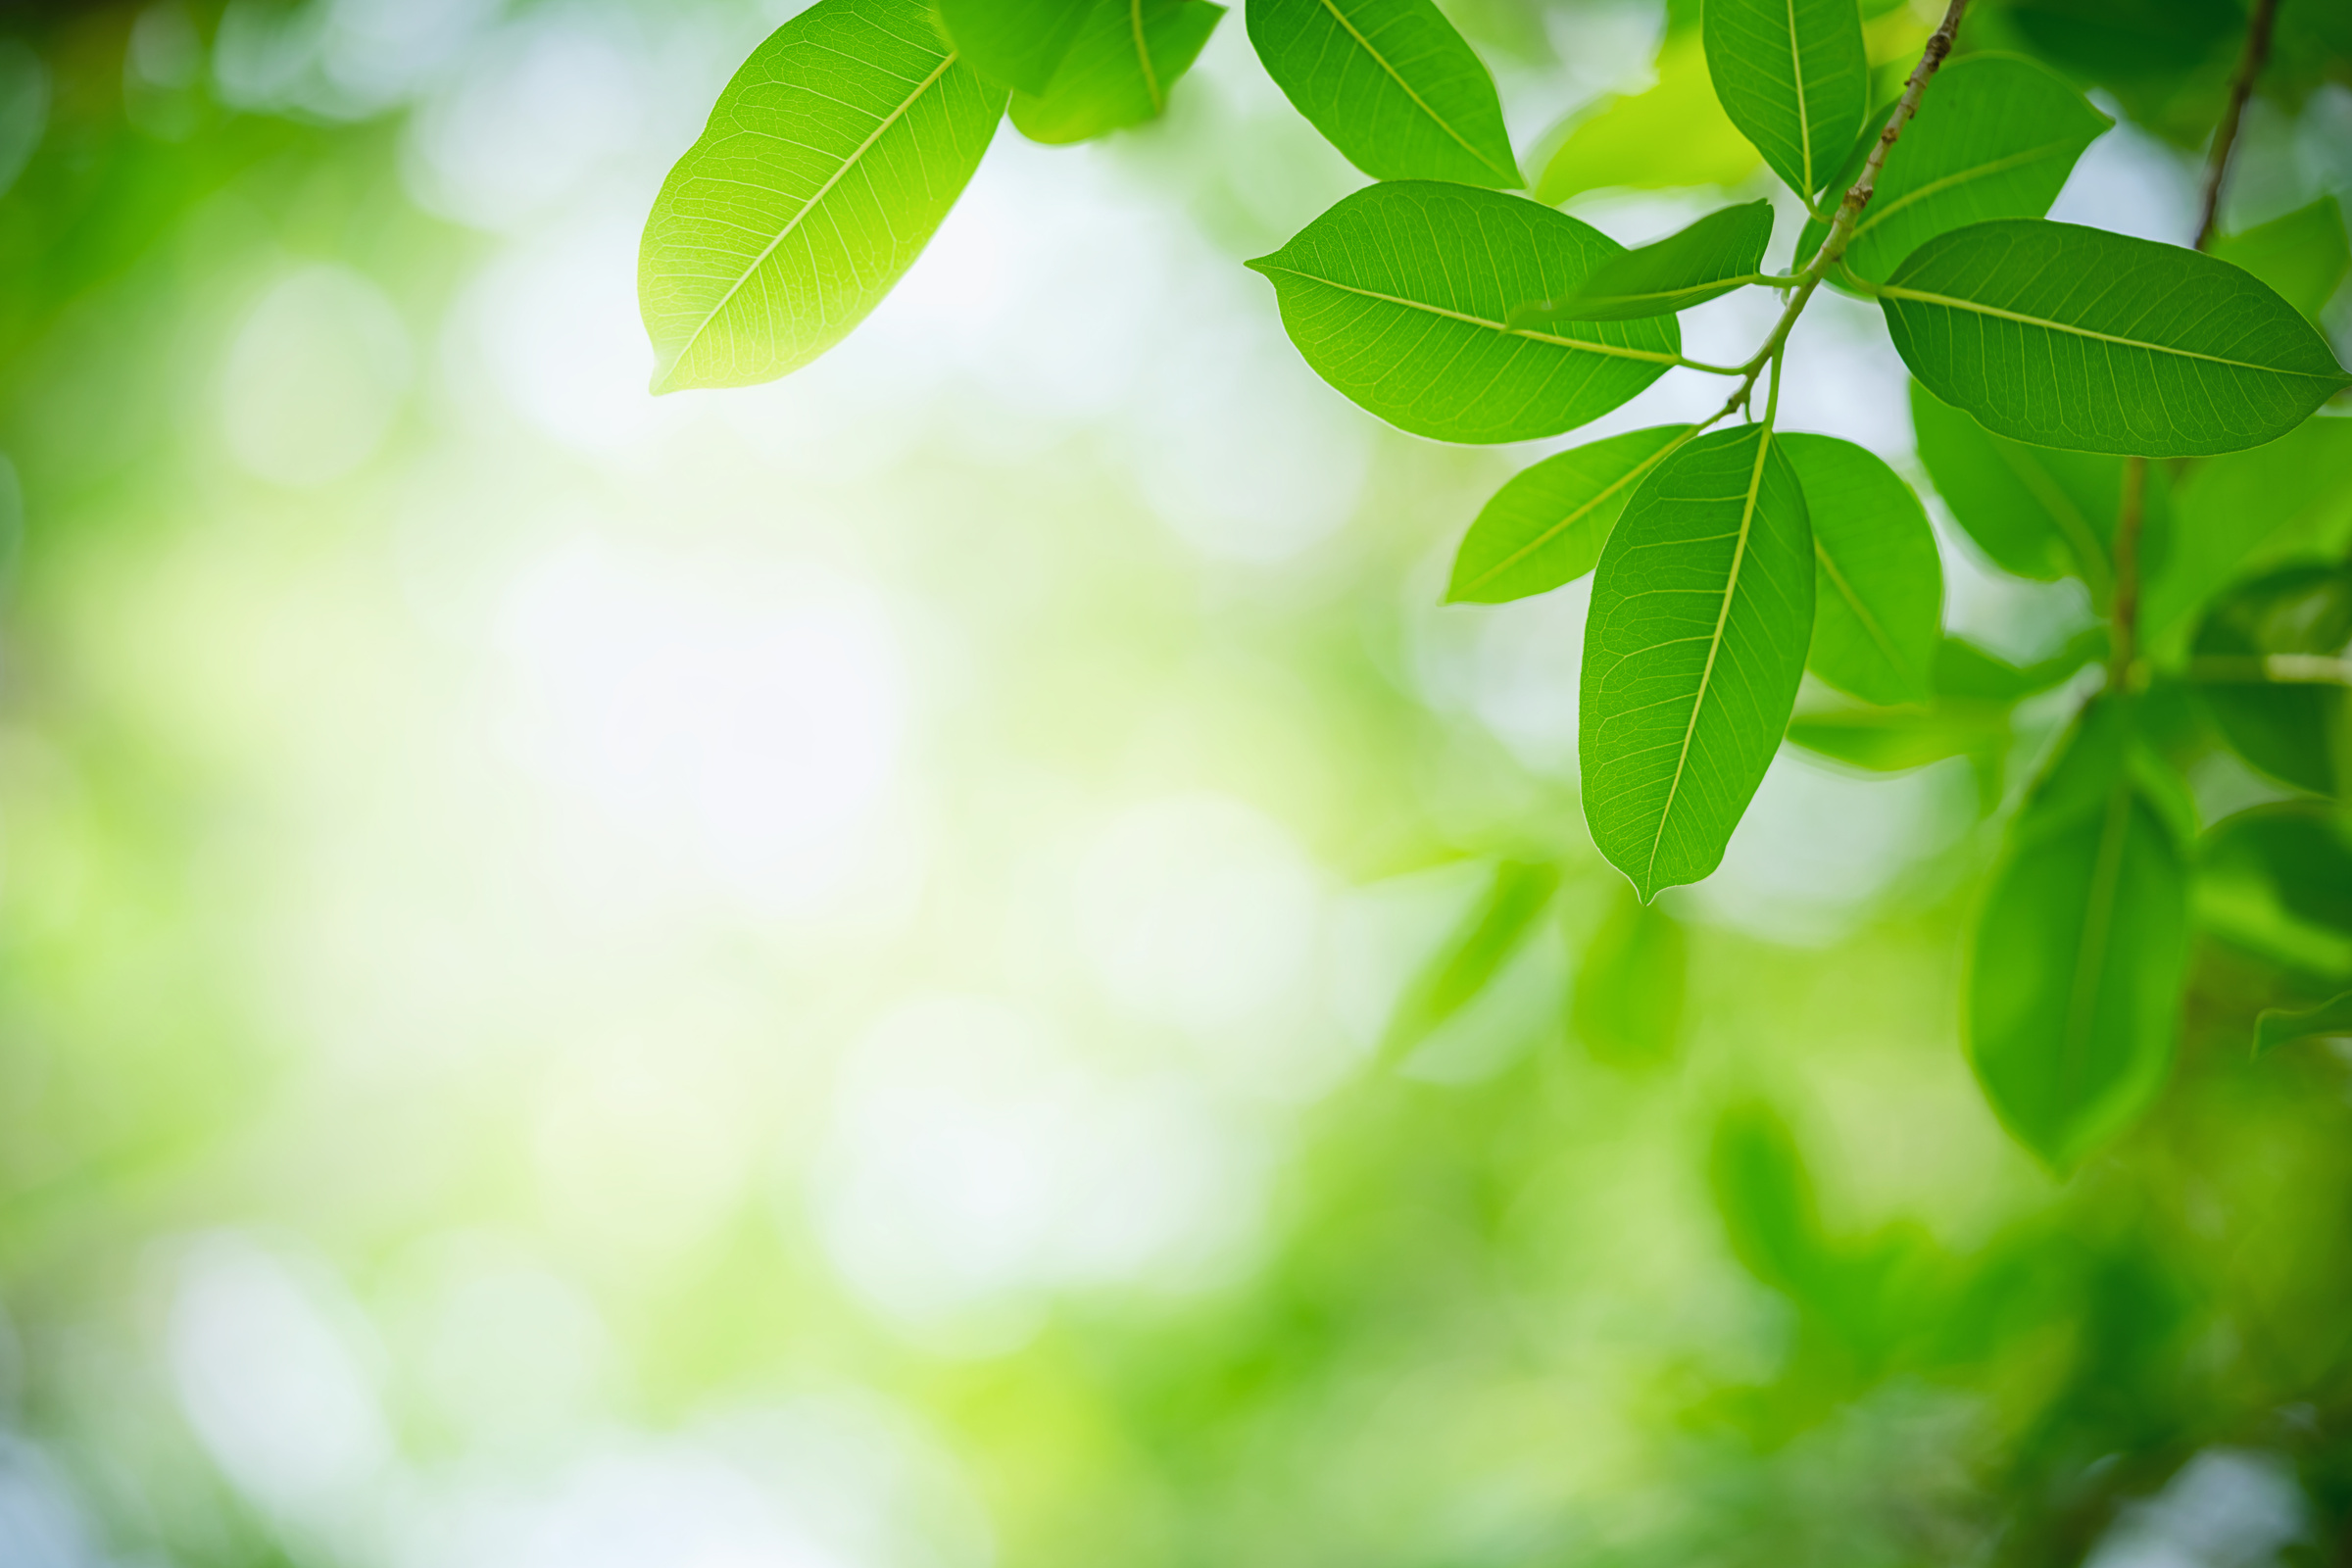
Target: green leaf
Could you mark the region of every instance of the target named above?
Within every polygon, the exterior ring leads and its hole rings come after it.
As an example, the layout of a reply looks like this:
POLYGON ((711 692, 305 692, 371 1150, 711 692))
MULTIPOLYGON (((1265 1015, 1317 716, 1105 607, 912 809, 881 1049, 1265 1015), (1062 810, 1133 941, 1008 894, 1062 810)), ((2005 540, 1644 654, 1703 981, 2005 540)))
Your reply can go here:
POLYGON ((2257 1019, 2254 1050, 2258 1055, 2278 1047, 2305 1039, 2352 1036, 2352 992, 2348 992, 2306 1011, 2272 1009, 2261 1012, 2257 1019))
POLYGON ((2197 871, 2195 911, 2199 926, 2232 945, 2332 988, 2352 976, 2352 819, 2334 803, 2303 800, 2263 805, 2226 817, 2202 837, 2197 871))
POLYGON ((1884 705, 1926 702, 1932 695, 1930 676, 1941 641, 1942 574, 1932 529, 1916 495, 1881 459, 1854 444, 1824 435, 1787 434, 1778 438, 1803 488, 1817 565, 1816 606, 1807 667, 1827 684, 1864 701, 1884 705))
POLYGON ((2348 245, 2342 213, 2335 196, 2327 195, 2296 211, 2239 234, 2217 236, 2208 248, 2211 255, 2244 269, 2272 288, 2308 318, 2317 317, 2352 270, 2352 245, 2348 245))
POLYGON ((1672 1059, 1680 1043, 1687 986, 1688 939, 1682 924, 1655 904, 1645 904, 1626 888, 1584 949, 1577 965, 1570 1010, 1570 1026, 1596 1061, 1619 1067, 1649 1067, 1672 1059))
POLYGON ((1968 1047, 1980 1084, 2003 1125, 2056 1171, 2065 1173, 2146 1108, 2168 1074, 2178 1031, 2186 951, 2188 875, 2165 810, 2139 780, 2132 716, 2126 707, 2103 697, 2087 706, 2057 761, 2020 811, 1980 918, 1968 986, 1968 1047))
POLYGON ((1205 0, 1096 0, 1061 65, 1043 95, 1015 93, 1009 115, 1017 129, 1034 141, 1057 145, 1083 141, 1114 129, 1150 122, 1163 113, 1169 88, 1191 67, 1225 14, 1225 8, 1205 0))
POLYGON ((1613 258, 1597 267, 1574 292, 1564 298, 1521 307, 1512 314, 1511 324, 1521 326, 1587 320, 1621 319, 1675 313, 1761 279, 1759 269, 1773 227, 1770 202, 1761 200, 1712 213, 1667 238, 1613 258))
POLYGON ((1790 721, 1787 736, 1793 744, 1836 761, 1870 772, 1904 772, 1955 757, 1997 765, 2010 739, 2008 705, 1970 699, 1943 700, 1927 709, 1853 708, 1797 713, 1790 721))
POLYGON ((1549 905, 1558 881, 1557 869, 1547 864, 1505 860, 1497 863, 1491 883, 1462 922, 1408 988, 1390 1022, 1384 1051, 1394 1056, 1428 1037, 1482 993, 1517 950, 1549 905))
POLYGON ((654 391, 744 385, 774 378, 808 364, 849 332, 877 304, 919 254, 977 166, 1001 116, 1005 95, 945 49, 920 0, 820 0, 770 34, 720 94, 705 132, 669 172, 649 218, 641 248, 638 294, 657 358, 654 391))
POLYGON ((2317 416, 2273 444, 2198 464, 2178 489, 2176 547, 2160 570, 2151 571, 2141 610, 2142 633, 2152 641, 2185 622, 2213 594, 2243 574, 2293 560, 2342 558, 2352 546, 2352 419, 2317 416))
POLYGON ((1672 318, 1560 329, 1512 329, 1504 323, 1514 304, 1570 292, 1594 267, 1623 249, 1589 225, 1521 198, 1451 184, 1412 181, 1374 185, 1344 198, 1273 254, 1248 263, 1274 284, 1286 329, 1312 368, 1359 406, 1412 433, 1458 442, 1493 443, 1547 436, 1595 418, 1644 389, 1679 356, 1680 334, 1672 318))
POLYGON ((1710 1146, 1709 1180, 1735 1254, 1760 1282, 1801 1297, 1810 1295, 1825 1270, 1826 1248, 1810 1180, 1786 1123, 1768 1106, 1752 1102, 1730 1108, 1719 1119, 1710 1146))
POLYGON ((2293 788, 2341 797, 2352 784, 2352 566, 2298 565, 2285 567, 2242 587, 2221 600, 2196 634, 2190 672, 2205 710, 2230 748, 2260 772, 2293 788))
POLYGON ((1658 466, 1631 499, 1598 563, 1587 627, 1580 700, 1580 757, 1586 815, 1596 845, 1647 900, 1663 887, 1710 875, 1778 748, 1799 685, 1813 617, 1814 566, 1804 497, 1799 481, 1767 426, 1751 425, 1699 436, 1658 466))
POLYGON ((1446 598, 1447 603, 1501 603, 1550 591, 1592 570, 1618 517, 1638 484, 1692 431, 1692 425, 1668 425, 1625 433, 1546 458, 1511 478, 1482 509, 1460 546, 1446 598))
POLYGON ((1724 114, 1709 79, 1703 48, 1695 31, 1670 34, 1656 61, 1656 84, 1641 94, 1605 99, 1578 118, 1545 165, 1535 194, 1545 205, 1556 205, 1585 190, 1611 187, 1657 189, 1703 185, 1734 186, 1745 180, 1758 165, 1757 153, 1724 114))
POLYGON ((937 0, 939 20, 963 61, 991 80, 1022 92, 1044 93, 1070 48, 1091 9, 1091 0, 937 0))
POLYGON ((1856 0, 1706 0, 1700 23, 1709 71, 1725 112, 1784 181, 1809 202, 1828 182, 1849 149, 1868 111, 1869 68, 1856 0))
MULTIPOLYGON (((2063 78, 2027 59, 1991 53, 1966 56, 1943 66, 1887 158, 1844 255, 1844 264, 1866 278, 1884 278, 1920 244, 1952 228, 1995 218, 2040 218, 2046 213, 2083 150, 2114 123, 2063 78)), ((1842 190, 1856 179, 1891 110, 1891 104, 1865 127, 1834 184, 1842 190)), ((1827 234, 1827 224, 1815 217, 1802 228, 1795 255, 1810 258, 1827 234)))
POLYGON ((2021 667, 1988 653, 1962 638, 1946 637, 1938 647, 1933 669, 1932 684, 1938 699, 1969 699, 2010 704, 2059 685, 2089 662, 2105 658, 2108 650, 2107 627, 2095 624, 2076 634, 2057 654, 2021 667))
MULTIPOLYGON (((1937 491, 1971 539, 1997 564, 2018 575, 2043 580, 2082 575, 2096 606, 2105 605, 2113 582, 2109 552, 2122 496, 2124 460, 2108 455, 2072 452, 2011 440, 1996 434, 1913 382, 1911 407, 1919 455, 1937 491)), ((2152 471, 2144 497, 2151 522, 2165 510, 2165 485, 2152 471)))
POLYGON ((1927 242, 1876 289, 1898 352, 1928 389, 2000 434, 2040 445, 2155 457, 2205 455, 2251 447, 2283 435, 2348 381, 2325 340, 2293 308, 2245 270, 2179 247, 2044 220, 2002 220, 1952 230, 1927 242))
POLYGON ((1267 72, 1300 113, 1352 164, 1378 180, 1435 179, 1513 189, 1522 183, 1493 79, 1471 47, 1430 0, 1249 0, 1246 13, 1249 33, 1267 72))

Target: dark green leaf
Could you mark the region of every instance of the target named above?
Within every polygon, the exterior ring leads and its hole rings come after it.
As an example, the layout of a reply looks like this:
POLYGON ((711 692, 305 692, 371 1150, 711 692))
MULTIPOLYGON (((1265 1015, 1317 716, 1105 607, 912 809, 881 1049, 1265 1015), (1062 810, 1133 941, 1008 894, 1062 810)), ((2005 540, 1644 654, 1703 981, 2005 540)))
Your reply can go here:
POLYGON ((2277 1009, 2265 1010, 2258 1016, 2254 1047, 2257 1054, 2303 1039, 2352 1036, 2352 992, 2348 992, 2308 1010, 2296 1011, 2277 1009))
POLYGON ((1558 880, 1556 869, 1547 864, 1502 860, 1480 900, 1404 994, 1391 1021, 1384 1051, 1398 1054, 1429 1036, 1482 993, 1528 935, 1550 902, 1558 880))
POLYGON ((2165 1081, 2177 1037, 2185 956, 2187 880, 2182 855, 2167 810, 2142 782, 2129 708, 2103 697, 2086 708, 2063 752, 2021 810, 1980 918, 1968 988, 1969 1052, 1980 1082, 2002 1123, 2056 1171, 2067 1170, 2145 1109, 2165 1081))
POLYGON ((2234 945, 2324 983, 2352 977, 2352 820, 2334 804, 2308 800, 2275 803, 2235 813, 2207 831, 2200 846, 2195 907, 2199 925, 2234 945))
POLYGON ((638 294, 657 356, 656 392, 749 384, 778 377, 813 360, 860 321, 917 257, 976 167, 1000 120, 1005 95, 941 45, 929 10, 917 0, 820 0, 769 35, 721 93, 705 132, 669 172, 649 218, 641 248, 638 294))
POLYGON ((1009 116, 1022 134, 1042 143, 1066 145, 1155 119, 1164 111, 1168 89, 1190 68, 1226 12, 1224 7, 1202 0, 1097 0, 1050 85, 1042 95, 1015 94, 1009 116))
POLYGON ((1800 680, 1813 616, 1814 564, 1802 486, 1767 427, 1751 425, 1697 437, 1657 467, 1631 499, 1598 563, 1587 629, 1581 686, 1580 756, 1586 814, 1596 845, 1647 900, 1661 888, 1711 874, 1780 743, 1800 680))
POLYGON ((2352 419, 2316 416, 2270 445, 2198 463, 2178 488, 2175 548, 2160 569, 2151 571, 2141 610, 2142 631, 2151 641, 2180 626, 2216 592, 2245 573, 2289 561, 2341 559, 2352 546, 2352 419))
POLYGON ((1570 1012, 1571 1028, 1595 1059, 1612 1066, 1642 1067, 1669 1061, 1679 1047, 1687 985, 1688 940, 1682 925, 1657 905, 1643 903, 1626 888, 1584 950, 1577 964, 1570 1012))
MULTIPOLYGON (((1887 158, 1844 256, 1845 264, 1866 278, 1884 278, 1920 244, 1948 229, 1992 219, 2042 217, 2084 149, 2114 123, 2066 81, 2026 58, 1986 53, 1954 60, 1940 71, 1887 158)), ((1840 190, 1856 180, 1887 116, 1882 111, 1858 138, 1835 184, 1840 190)), ((1810 258, 1828 230, 1818 218, 1806 221, 1795 254, 1810 258)))
POLYGON ((2195 636, 2190 673, 2210 718, 2231 748, 2253 767, 2293 788, 2341 797, 2352 782, 2352 566, 2288 566, 2233 591, 2218 603, 2195 636))
POLYGON ((1524 306, 1512 314, 1511 324, 1521 326, 1583 320, 1620 319, 1675 313, 1761 279, 1759 269, 1773 227, 1770 203, 1762 200, 1714 212, 1669 237, 1602 263, 1566 298, 1524 306))
POLYGON ((1090 0, 937 0, 940 22, 964 61, 986 77, 1023 93, 1045 92, 1090 11, 1090 0))
POLYGON ((2246 270, 2272 288, 2306 317, 2317 317, 2352 269, 2352 246, 2348 246, 2342 212, 2335 197, 2328 195, 2282 217, 2236 235, 2218 235, 2209 247, 2210 254, 2246 270))
POLYGON ((1537 200, 1554 206, 1586 190, 1609 187, 1655 189, 1703 185, 1734 186, 1747 178, 1759 165, 1755 150, 1724 115, 1709 78, 1701 41, 1694 30, 1670 34, 1655 61, 1656 83, 1641 94, 1606 99, 1579 118, 1544 166, 1536 193, 1537 200))
POLYGON ((1680 334, 1672 318, 1550 330, 1513 329, 1504 324, 1512 305, 1570 291, 1598 264, 1623 250, 1591 226, 1524 199, 1453 184, 1413 181, 1371 186, 1343 199, 1274 254, 1248 263, 1274 283, 1287 331, 1314 370, 1360 406, 1413 433, 1459 442, 1503 442, 1554 434, 1596 417, 1646 388, 1679 354, 1680 334))
POLYGON ((1266 71, 1303 116, 1356 167, 1379 180, 1439 179, 1502 189, 1522 184, 1493 80, 1478 56, 1430 0, 1248 0, 1247 28, 1266 71))
MULTIPOLYGON (((2070 452, 2011 440, 1995 434, 1915 382, 1911 390, 1911 407, 1920 460, 1957 521, 1992 562, 2018 575, 2048 581, 2071 574, 2083 576, 2095 606, 2105 604, 2113 579, 2108 552, 2122 496, 2123 461, 2112 456, 2070 452)), ((2149 501, 2160 502, 2161 483, 2149 484, 2149 501)))
POLYGON ((1709 72, 1725 112, 1781 177, 1809 202, 1827 184, 1853 142, 1868 110, 1869 72, 1858 5, 1852 0, 1708 0, 1700 19, 1709 72))
POLYGON ((1549 591, 1591 571, 1626 503, 1638 484, 1691 432, 1691 425, 1670 425, 1630 432, 1556 454, 1516 474, 1481 509, 1457 554, 1446 602, 1500 603, 1549 591))
POLYGON ((2040 445, 2155 457, 2203 455, 2248 448, 2283 435, 2348 381, 2324 338, 2293 308, 2245 270, 2179 247, 2044 220, 2002 220, 1952 230, 1925 243, 1877 291, 1897 350, 1928 389, 2000 434, 2040 445))
POLYGON ((1809 1295, 1823 1272, 1826 1250, 1811 1183, 1786 1123, 1768 1106, 1751 1102, 1733 1107, 1719 1119, 1710 1146, 1709 1180, 1735 1254, 1760 1282, 1798 1296, 1809 1295))
POLYGON ((1815 613, 1807 665, 1821 680, 1863 701, 1885 705, 1926 702, 1931 695, 1930 675, 1941 640, 1942 575, 1932 529, 1916 495, 1880 458, 1850 443, 1828 436, 1791 433, 1778 443, 1802 483, 1817 564, 1815 613))

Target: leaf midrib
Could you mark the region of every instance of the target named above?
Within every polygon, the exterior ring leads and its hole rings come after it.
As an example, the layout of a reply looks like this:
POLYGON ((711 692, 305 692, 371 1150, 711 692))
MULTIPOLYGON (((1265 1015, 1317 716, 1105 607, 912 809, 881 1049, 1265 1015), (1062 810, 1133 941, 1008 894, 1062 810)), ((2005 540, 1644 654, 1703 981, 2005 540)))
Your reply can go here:
POLYGON ((2204 362, 2273 375, 2289 376, 2306 380, 2330 379, 2314 372, 2254 363, 2109 333, 1963 299, 1890 284, 1878 284, 1871 290, 1878 296, 1943 307, 2152 353, 2204 362))
POLYGON ((1279 267, 1266 263, 1251 264, 1264 272, 1279 271, 1335 289, 1492 330, 1503 335, 1600 355, 1671 365, 1679 363, 1680 355, 1585 341, 1532 330, 1369 288, 1347 283, 1291 267, 1279 267))
POLYGON ((1319 0, 1323 7, 1430 120, 1484 167, 1498 174, 1511 174, 1517 172, 1501 168, 1475 147, 1425 100, 1403 76, 1354 24, 1333 0, 1319 0))
POLYGON ((942 58, 938 66, 878 122, 872 131, 846 157, 754 259, 702 318, 680 347, 662 382, 668 382, 715 318, 801 223, 862 158, 957 61, 960 52, 951 51, 942 58))
POLYGON ((1130 27, 1142 76, 1152 105, 1154 116, 1165 111, 1165 102, 1149 50, 1143 20, 1143 0, 1129 0, 1130 27))
POLYGON ((1791 69, 1800 136, 1799 150, 1805 184, 1802 195, 1809 208, 1817 191, 1810 138, 1809 110, 1805 100, 1802 50, 1796 16, 1796 0, 1785 0, 1791 53, 1791 69))
POLYGON ((2129 833, 2132 799, 2128 784, 2119 783, 2110 796, 2093 869, 2082 935, 2076 956, 2076 969, 2061 1049, 2061 1097, 2069 1102, 2080 1086, 2076 1081, 2082 1048, 2093 1025, 2122 863, 2129 833))

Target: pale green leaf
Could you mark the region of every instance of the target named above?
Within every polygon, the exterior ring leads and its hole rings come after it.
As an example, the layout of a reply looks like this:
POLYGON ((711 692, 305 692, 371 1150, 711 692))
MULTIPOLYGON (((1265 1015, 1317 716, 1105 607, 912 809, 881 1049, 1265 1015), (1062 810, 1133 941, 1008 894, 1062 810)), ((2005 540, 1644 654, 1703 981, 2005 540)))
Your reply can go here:
POLYGON ((2352 418, 2316 416, 2274 443, 2198 464, 2178 488, 2175 547, 2160 570, 2151 572, 2141 606, 2141 629, 2150 642, 2186 628, 2197 610, 2216 592, 2248 572, 2292 561, 2341 559, 2352 546, 2352 418))
POLYGON ((1801 677, 1813 616, 1815 568, 1802 486, 1766 426, 1751 425, 1699 436, 1658 466, 1631 499, 1598 563, 1587 627, 1580 699, 1580 758, 1586 815, 1596 845, 1646 900, 1662 887, 1698 880, 1712 872, 1782 739, 1801 677))
MULTIPOLYGON (((1951 228, 1994 219, 2044 216, 2083 150, 2114 123, 2078 90, 2043 67, 2019 57, 1988 53, 1955 59, 1938 72, 1913 119, 1890 150, 1843 257, 1845 265, 1868 279, 1883 279, 1921 243, 1951 228)), ((1873 117, 1842 166, 1833 187, 1841 191, 1856 180, 1892 106, 1873 117)), ((1826 235, 1827 224, 1813 217, 1801 231, 1795 254, 1810 258, 1826 235)))
POLYGON ((1008 112, 1015 126, 1030 139, 1049 144, 1069 144, 1155 119, 1164 111, 1169 88, 1192 65, 1225 14, 1225 8, 1205 0, 1097 0, 1053 80, 1042 96, 1016 92, 1008 112))
POLYGON ((1932 529, 1916 495, 1881 459, 1854 444, 1819 434, 1786 434, 1779 445, 1802 483, 1817 564, 1816 607, 1807 665, 1823 682, 1864 701, 1884 705, 1927 702, 1931 695, 1931 674, 1941 640, 1942 574, 1932 529))
POLYGON ((963 61, 991 80, 1022 92, 1044 92, 1081 29, 1092 0, 937 0, 938 19, 963 61))
POLYGON ((2329 194, 2280 218, 2238 234, 2217 236, 2209 247, 2211 255, 2243 268, 2275 290, 2305 317, 2318 317, 2352 269, 2352 246, 2348 246, 2342 212, 2336 198, 2329 194))
POLYGON ((1710 75, 1726 113, 1782 179, 1809 202, 1830 180, 1854 140, 1868 110, 1869 70, 1857 0, 1706 0, 1700 23, 1710 75))
POLYGON ((1876 289, 1898 352, 1928 389, 2000 434, 2045 446, 2155 457, 2205 455, 2255 446, 2286 433, 2348 380, 2324 337, 2285 301, 2243 270, 2191 251, 2097 229, 2037 220, 2005 220, 1969 225, 1930 239, 1876 289))
POLYGON ((1770 202, 1761 200, 1712 213, 1674 234, 1601 264, 1566 298, 1527 305, 1512 313, 1511 324, 1523 326, 1586 320, 1621 319, 1674 313, 1762 279, 1759 267, 1773 227, 1770 202))
POLYGON ((648 220, 640 254, 639 302, 657 356, 656 392, 750 384, 778 377, 811 361, 849 332, 883 297, 918 255, 974 171, 1000 120, 1005 95, 947 50, 920 0, 820 0, 773 32, 724 88, 703 134, 669 172, 648 220))
POLYGON ((2261 1012, 2257 1019, 2254 1049, 2257 1054, 2305 1039, 2352 1037, 2352 992, 2346 992, 2311 1009, 2301 1011, 2271 1009, 2261 1012))
POLYGON ((1246 16, 1250 36, 1268 73, 1305 119, 1356 167, 1377 179, 1438 179, 1509 189, 1522 183, 1493 79, 1478 56, 1430 0, 1249 0, 1246 16))
POLYGON ((1670 35, 1656 60, 1656 83, 1642 93, 1605 99, 1578 117, 1544 166, 1536 190, 1537 200, 1554 206, 1585 190, 1615 187, 1653 189, 1703 185, 1734 186, 1745 180, 1759 165, 1757 153, 1724 114, 1709 77, 1703 48, 1695 30, 1670 35))
POLYGON ((1629 497, 1642 479, 1691 432, 1691 425, 1670 425, 1629 432, 1548 457, 1514 476, 1482 509, 1458 550, 1446 602, 1500 603, 1549 591, 1591 571, 1629 497))
POLYGON ((1559 878, 1556 869, 1548 864, 1507 860, 1496 863, 1493 878, 1477 903, 1411 983, 1391 1017, 1383 1049, 1390 1054, 1400 1054, 1436 1031, 1481 994, 1519 948, 1550 903, 1559 878))
POLYGON ((2125 707, 2102 697, 2086 708, 2058 760, 2020 812, 1979 920, 1968 985, 1968 1049, 1980 1083, 2001 1123, 2055 1170, 2065 1173, 2144 1110, 2165 1083, 2178 1035, 2187 942, 2187 871, 2174 829, 2133 764, 2132 719, 2125 707))
POLYGON ((1687 990, 1688 937, 1681 923, 1656 904, 1646 904, 1623 887, 1617 901, 1578 956, 1570 1008, 1570 1026, 1594 1059, 1615 1067, 1644 1067, 1670 1060, 1679 1047, 1687 990))
POLYGON ((2089 587, 2095 604, 2104 604, 2113 578, 2108 550, 2122 494, 2123 460, 2107 455, 2070 452, 2014 441, 1995 434, 1914 381, 1910 401, 1919 457, 1936 490, 1970 538, 1997 564, 2015 574, 2044 581, 2080 574, 2089 587))
POLYGON ((1490 443, 1547 436, 1591 420, 1641 392, 1678 358, 1681 335, 1672 317, 1542 330, 1508 328, 1507 314, 1517 302, 1566 293, 1621 247, 1589 225, 1518 197, 1454 184, 1409 181, 1375 185, 1347 196, 1273 254, 1248 263, 1274 284, 1286 329, 1309 365, 1333 386, 1373 414, 1414 433, 1457 442, 1490 443))

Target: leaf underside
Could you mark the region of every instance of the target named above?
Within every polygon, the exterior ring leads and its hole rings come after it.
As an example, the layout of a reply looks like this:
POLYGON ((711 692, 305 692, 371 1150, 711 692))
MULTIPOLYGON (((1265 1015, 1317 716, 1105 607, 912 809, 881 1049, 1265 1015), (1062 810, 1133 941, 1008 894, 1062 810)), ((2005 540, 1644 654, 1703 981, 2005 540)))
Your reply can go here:
POLYGON ((1493 78, 1474 51, 1430 0, 1250 0, 1245 14, 1250 36, 1268 73, 1304 118, 1358 169, 1378 179, 1440 179, 1496 189, 1522 185, 1493 78))
POLYGON ((960 57, 986 78, 1021 92, 1044 92, 1086 21, 1092 0, 936 0, 938 19, 960 57))
POLYGON ((1612 528, 1638 484, 1692 430, 1690 425, 1670 425, 1629 432, 1553 455, 1513 476, 1482 509, 1458 550, 1446 602, 1501 603, 1550 591, 1592 570, 1612 528))
POLYGON ((1743 286, 1757 276, 1773 226, 1770 202, 1758 201, 1711 213, 1677 233, 1605 262, 1570 296, 1514 312, 1514 325, 1537 325, 1566 321, 1631 318, 1675 313, 1743 286))
POLYGON ((1047 90, 1041 95, 1015 93, 1008 112, 1015 127, 1032 140, 1054 145, 1074 143, 1154 119, 1164 112, 1171 85, 1189 70, 1225 14, 1225 8, 1205 0, 1097 0, 1047 90))

